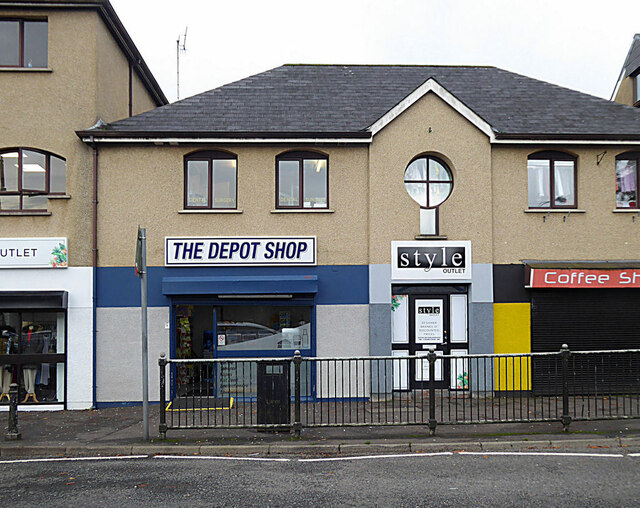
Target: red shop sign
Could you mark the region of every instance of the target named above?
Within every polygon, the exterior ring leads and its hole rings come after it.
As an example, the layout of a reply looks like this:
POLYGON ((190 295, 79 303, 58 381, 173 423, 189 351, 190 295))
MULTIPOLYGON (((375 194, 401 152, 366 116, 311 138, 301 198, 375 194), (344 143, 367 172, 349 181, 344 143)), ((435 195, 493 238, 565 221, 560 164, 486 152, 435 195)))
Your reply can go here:
POLYGON ((614 269, 606 270, 584 269, 537 269, 532 268, 530 278, 530 288, 640 288, 640 269, 614 269))

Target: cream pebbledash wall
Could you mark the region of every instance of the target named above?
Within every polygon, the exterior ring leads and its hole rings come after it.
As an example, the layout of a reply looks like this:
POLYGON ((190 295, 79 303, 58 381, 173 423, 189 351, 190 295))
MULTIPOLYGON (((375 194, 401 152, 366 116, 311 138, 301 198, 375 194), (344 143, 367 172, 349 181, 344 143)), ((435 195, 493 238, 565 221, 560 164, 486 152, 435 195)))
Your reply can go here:
POLYGON ((640 248, 640 222, 633 217, 637 214, 616 212, 615 183, 615 156, 635 147, 613 146, 573 147, 566 145, 558 147, 539 146, 513 147, 494 146, 492 156, 494 196, 494 263, 499 264, 521 263, 521 259, 560 260, 588 260, 637 259, 640 248), (550 149, 560 150, 577 156, 577 206, 583 213, 568 210, 563 213, 527 212, 528 204, 527 158, 529 154, 550 149), (599 165, 596 158, 606 151, 599 165))
POLYGON ((634 95, 633 90, 633 82, 634 78, 630 77, 625 77, 622 81, 619 88, 617 93, 614 99, 615 102, 631 106, 633 106, 634 95))
POLYGON ((100 266, 130 266, 135 254, 135 233, 139 224, 147 229, 148 265, 164 266, 164 236, 224 236, 317 235, 318 265, 367 265, 367 216, 363 211, 367 209, 367 147, 249 146, 245 145, 205 146, 103 146, 100 147, 99 228, 100 266), (238 209, 243 213, 183 213, 184 179, 184 156, 195 151, 223 149, 238 155, 238 209), (329 206, 333 213, 275 213, 275 156, 289 150, 316 150, 329 155, 329 206))
POLYGON ((0 70, 0 88, 2 92, 2 106, 0 110, 0 148, 17 147, 30 147, 50 152, 67 159, 66 191, 70 199, 49 200, 47 207, 51 216, 0 216, 2 237, 41 237, 60 236, 69 238, 69 266, 91 266, 91 224, 89 219, 91 203, 91 150, 77 138, 74 131, 95 123, 95 35, 97 15, 90 11, 18 11, 0 10, 0 16, 24 17, 29 15, 42 17, 44 13, 48 20, 48 70, 0 70))
MULTIPOLYGON (((47 206, 50 216, 12 216, 0 215, 0 225, 3 237, 37 237, 60 236, 69 238, 69 266, 90 266, 92 262, 91 247, 92 151, 75 135, 75 131, 89 128, 101 115, 104 120, 115 120, 128 115, 128 63, 97 13, 92 10, 42 10, 0 9, 0 17, 26 18, 46 16, 48 23, 48 69, 0 69, 0 87, 2 91, 0 113, 0 149, 17 147, 34 148, 50 152, 67 159, 66 193, 71 199, 50 199, 47 206)), ((134 75, 134 106, 137 112, 148 109, 152 103, 149 95, 141 85, 138 77, 134 75)))
POLYGON ((489 219, 492 213, 491 172, 491 148, 488 137, 436 95, 429 92, 388 125, 375 136, 370 148, 369 205, 371 228, 369 248, 371 264, 390 264, 391 240, 412 240, 420 233, 419 216, 419 206, 408 194, 404 185, 404 173, 411 160, 421 154, 431 154, 441 157, 452 169, 454 181, 452 196, 440 207, 440 235, 446 236, 448 240, 471 240, 473 247, 473 263, 490 263, 492 259, 492 225, 489 219))
MULTIPOLYGON (((97 65, 96 69, 97 75, 96 81, 97 85, 96 94, 96 116, 108 123, 125 118, 129 116, 129 62, 105 25, 98 20, 96 31, 97 65)), ((156 105, 134 70, 132 70, 132 110, 134 115, 153 109, 156 105)))

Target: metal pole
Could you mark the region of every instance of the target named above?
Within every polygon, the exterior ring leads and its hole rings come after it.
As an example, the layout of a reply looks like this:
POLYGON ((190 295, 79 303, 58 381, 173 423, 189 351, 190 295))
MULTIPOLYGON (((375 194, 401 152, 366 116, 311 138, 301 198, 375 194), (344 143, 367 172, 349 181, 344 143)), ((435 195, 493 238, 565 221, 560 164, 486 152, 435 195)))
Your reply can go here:
POLYGON ((141 319, 142 353, 142 379, 143 413, 143 440, 149 440, 148 396, 148 336, 147 313, 147 274, 146 251, 146 228, 141 228, 140 232, 141 246, 141 319))
POLYGON ((295 436, 299 438, 301 431, 301 364, 302 360, 300 350, 295 350, 293 361, 294 365, 294 428, 295 436))
POLYGON ((21 440, 21 434, 18 429, 18 414, 17 410, 18 402, 18 384, 15 383, 11 383, 9 392, 10 398, 10 407, 8 425, 8 431, 4 438, 7 440, 21 440))
POLYGON ((179 64, 180 44, 180 35, 177 41, 177 79, 176 96, 176 100, 179 100, 179 64))
POLYGON ((569 359, 571 353, 567 344, 563 344, 561 348, 562 374, 562 392, 563 396, 562 423, 564 432, 568 432, 568 428, 572 420, 569 411, 568 375, 569 359))
POLYGON ((428 424, 429 428, 429 432, 431 436, 435 435, 437 425, 435 399, 435 364, 437 356, 435 352, 435 348, 431 347, 427 356, 429 364, 429 380, 428 384, 429 394, 429 420, 428 424))
POLYGON ((166 439, 167 426, 166 423, 166 392, 165 394, 166 386, 166 366, 167 362, 165 353, 163 351, 159 360, 160 376, 160 417, 159 432, 162 439, 166 439))

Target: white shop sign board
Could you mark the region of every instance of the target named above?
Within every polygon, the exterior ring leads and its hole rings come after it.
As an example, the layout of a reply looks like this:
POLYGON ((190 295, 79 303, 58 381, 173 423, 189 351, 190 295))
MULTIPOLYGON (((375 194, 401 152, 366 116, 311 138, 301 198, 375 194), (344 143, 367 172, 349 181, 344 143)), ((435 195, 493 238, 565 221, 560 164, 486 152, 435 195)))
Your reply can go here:
POLYGON ((313 266, 317 264, 317 258, 316 237, 165 237, 165 266, 286 266, 313 266))
POLYGON ((55 269, 68 267, 68 255, 67 238, 0 238, 0 268, 53 268, 55 269))
POLYGON ((470 283, 472 279, 471 272, 472 268, 471 241, 392 241, 391 246, 391 275, 393 281, 405 281, 444 282, 463 282, 470 283))
POLYGON ((415 299, 415 340, 416 344, 443 344, 443 299, 415 299))

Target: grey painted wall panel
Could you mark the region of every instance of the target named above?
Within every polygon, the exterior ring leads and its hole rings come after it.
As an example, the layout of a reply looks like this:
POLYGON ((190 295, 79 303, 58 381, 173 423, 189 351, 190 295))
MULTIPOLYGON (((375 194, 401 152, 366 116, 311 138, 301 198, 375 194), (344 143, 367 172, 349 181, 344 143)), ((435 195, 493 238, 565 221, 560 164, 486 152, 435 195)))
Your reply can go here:
POLYGON ((390 302, 384 304, 373 304, 369 306, 369 327, 370 331, 369 344, 369 349, 372 356, 391 356, 391 323, 392 319, 390 302))
POLYGON ((379 265, 369 265, 369 299, 370 303, 375 304, 391 303, 391 266, 388 264, 383 264, 379 265))
MULTIPOLYGON (((493 304, 489 303, 471 303, 469 309, 469 322, 470 354, 490 354, 494 352, 493 331, 493 304)), ((472 380, 480 390, 493 390, 493 361, 489 359, 481 360, 477 363, 471 362, 476 380, 472 380)))
POLYGON ((369 354, 369 305, 318 305, 316 309, 317 356, 365 356, 369 354))
MULTIPOLYGON (((98 308, 96 312, 97 334, 96 352, 97 402, 142 401, 141 359, 141 319, 140 308, 98 308)), ((149 341, 148 346, 149 370, 149 401, 159 401, 158 360, 161 352, 169 353, 169 330, 164 327, 169 321, 169 307, 149 307, 148 312, 149 341)))
POLYGON ((470 288, 470 301, 476 303, 493 303, 493 265, 489 263, 490 264, 473 264, 472 273, 472 284, 470 288))

